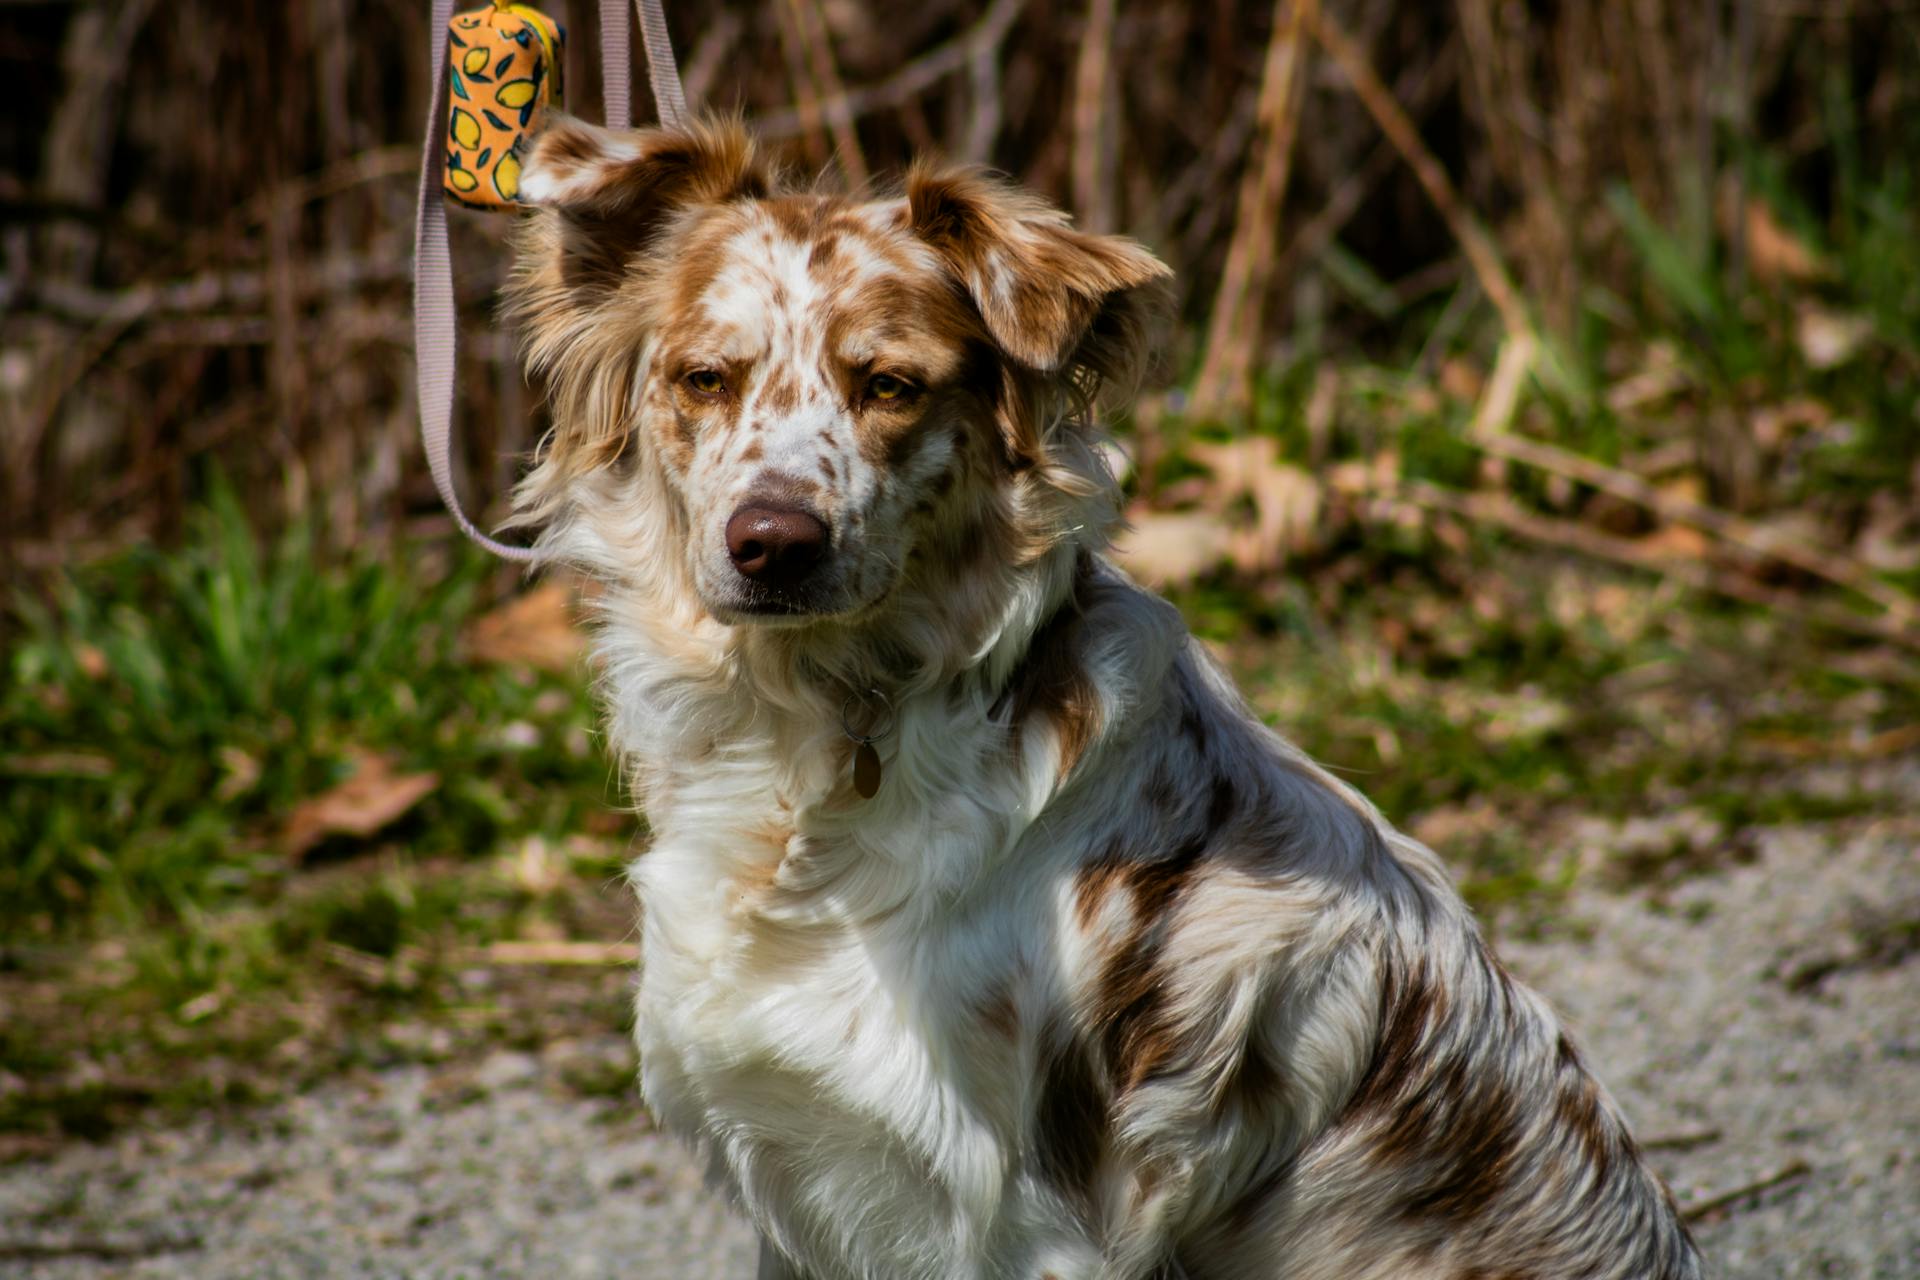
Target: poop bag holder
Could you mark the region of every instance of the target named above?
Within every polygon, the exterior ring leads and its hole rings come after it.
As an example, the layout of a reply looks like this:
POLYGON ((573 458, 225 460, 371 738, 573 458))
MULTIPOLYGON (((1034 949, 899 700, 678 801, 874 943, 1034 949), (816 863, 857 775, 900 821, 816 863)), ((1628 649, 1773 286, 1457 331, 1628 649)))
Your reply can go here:
POLYGON ((565 30, 551 18, 527 5, 497 0, 490 8, 457 14, 448 22, 448 103, 443 180, 444 195, 462 206, 484 210, 516 208, 524 152, 544 107, 562 105, 565 30))
MULTIPOLYGON (((531 548, 503 545, 476 528, 461 505, 454 484, 452 425, 457 391, 457 322, 445 208, 448 201, 479 210, 518 209, 521 166, 544 109, 561 103, 564 33, 559 24, 529 5, 497 0, 489 7, 454 15, 453 0, 431 0, 433 96, 426 123, 415 230, 414 303, 417 395, 423 445, 436 488, 459 528, 479 545, 505 558, 526 563, 536 558, 531 548)), ((660 0, 599 0, 602 83, 607 125, 618 130, 630 126, 630 5, 638 10, 651 87, 662 124, 678 127, 688 115, 660 0)))

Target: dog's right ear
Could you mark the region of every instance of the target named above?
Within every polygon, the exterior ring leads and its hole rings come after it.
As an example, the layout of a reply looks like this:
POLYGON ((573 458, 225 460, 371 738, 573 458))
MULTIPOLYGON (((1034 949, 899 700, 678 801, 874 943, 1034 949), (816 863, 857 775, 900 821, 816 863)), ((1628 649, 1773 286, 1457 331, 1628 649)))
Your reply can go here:
POLYGON ((609 130, 555 113, 535 140, 519 183, 522 201, 541 209, 553 232, 561 278, 570 289, 593 291, 611 288, 623 278, 634 255, 643 252, 677 213, 698 206, 766 195, 771 177, 756 155, 752 139, 738 123, 696 124, 676 129, 609 130))

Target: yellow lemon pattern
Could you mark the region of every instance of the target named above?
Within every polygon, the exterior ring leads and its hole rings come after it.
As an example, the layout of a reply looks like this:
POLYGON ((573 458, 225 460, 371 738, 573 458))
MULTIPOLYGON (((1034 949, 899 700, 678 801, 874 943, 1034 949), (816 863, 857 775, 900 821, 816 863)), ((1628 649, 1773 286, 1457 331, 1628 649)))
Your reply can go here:
POLYGON ((523 152, 543 107, 560 104, 565 31, 555 21, 527 5, 496 0, 489 8, 458 14, 450 22, 449 92, 450 98, 443 190, 450 199, 469 208, 494 210, 517 207, 523 152))

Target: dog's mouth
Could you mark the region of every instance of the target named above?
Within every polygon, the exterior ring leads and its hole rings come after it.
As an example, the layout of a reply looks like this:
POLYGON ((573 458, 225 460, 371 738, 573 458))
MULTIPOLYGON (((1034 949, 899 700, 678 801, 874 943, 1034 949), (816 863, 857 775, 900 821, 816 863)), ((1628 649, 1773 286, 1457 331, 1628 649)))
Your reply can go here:
POLYGON ((798 594, 778 593, 762 589, 748 593, 743 598, 717 603, 714 611, 723 621, 749 623, 790 623, 808 620, 832 612, 798 594))
POLYGON ((739 557, 733 555, 725 565, 710 566, 701 594, 710 612, 720 621, 733 625, 790 626, 842 616, 855 611, 856 604, 847 588, 838 555, 823 553, 802 572, 749 574, 740 570, 739 557))
POLYGON ((776 585, 746 580, 730 568, 707 574, 700 593, 709 613, 724 624, 773 628, 799 627, 822 622, 846 623, 868 616, 890 593, 858 589, 873 583, 857 582, 853 564, 836 556, 824 561, 802 581, 776 585))

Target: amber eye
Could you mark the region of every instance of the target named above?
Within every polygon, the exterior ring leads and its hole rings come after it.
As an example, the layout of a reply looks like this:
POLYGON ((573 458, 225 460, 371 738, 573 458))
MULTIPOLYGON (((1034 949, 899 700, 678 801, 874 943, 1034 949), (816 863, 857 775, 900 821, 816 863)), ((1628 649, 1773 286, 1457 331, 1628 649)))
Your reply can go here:
POLYGON ((709 369, 698 369, 686 375, 685 382, 693 390, 701 395, 714 396, 723 394, 726 389, 725 377, 720 373, 709 369))
POLYGON ((868 394, 873 400, 890 401, 901 397, 908 391, 908 384, 902 379, 889 374, 875 374, 868 383, 868 394))

